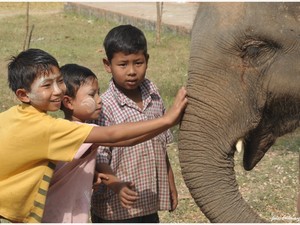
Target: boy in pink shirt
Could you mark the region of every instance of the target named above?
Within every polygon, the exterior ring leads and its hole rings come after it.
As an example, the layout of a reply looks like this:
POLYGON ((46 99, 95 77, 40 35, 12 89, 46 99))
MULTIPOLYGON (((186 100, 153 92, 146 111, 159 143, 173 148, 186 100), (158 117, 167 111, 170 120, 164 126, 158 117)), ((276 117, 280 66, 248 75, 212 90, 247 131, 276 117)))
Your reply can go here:
MULTIPOLYGON (((92 186, 95 168, 95 163, 98 145, 90 143, 84 143, 80 148, 71 162, 58 162, 52 178, 47 196, 42 222, 49 223, 87 223, 89 218, 90 201, 92 192, 92 186)), ((101 100, 99 94, 98 80, 95 74, 88 68, 75 64, 67 64, 61 67, 61 73, 63 76, 67 89, 60 108, 64 111, 65 119, 79 123, 83 123, 89 119, 95 119, 99 116, 101 107, 101 100)), ((104 174, 99 174, 96 179, 100 184, 101 180, 97 178, 108 179, 104 174)))

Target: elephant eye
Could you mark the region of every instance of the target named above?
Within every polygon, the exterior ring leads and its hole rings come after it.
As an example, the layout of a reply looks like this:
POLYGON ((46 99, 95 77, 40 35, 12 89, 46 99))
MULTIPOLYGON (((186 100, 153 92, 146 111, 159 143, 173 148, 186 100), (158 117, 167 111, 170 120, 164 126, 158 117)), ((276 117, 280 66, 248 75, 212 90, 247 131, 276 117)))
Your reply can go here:
POLYGON ((251 39, 247 39, 249 40, 245 41, 241 48, 241 53, 240 55, 245 65, 249 66, 251 65, 257 67, 263 65, 268 61, 273 58, 275 54, 280 47, 279 45, 273 42, 259 40, 251 39))

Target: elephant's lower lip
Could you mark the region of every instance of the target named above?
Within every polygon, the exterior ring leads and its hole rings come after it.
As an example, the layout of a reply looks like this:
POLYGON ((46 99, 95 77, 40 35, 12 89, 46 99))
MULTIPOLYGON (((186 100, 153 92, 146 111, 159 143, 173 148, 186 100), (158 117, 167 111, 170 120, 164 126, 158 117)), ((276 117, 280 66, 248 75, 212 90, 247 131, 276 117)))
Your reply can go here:
POLYGON ((252 170, 256 165, 264 156, 265 154, 275 142, 276 138, 272 133, 265 133, 262 131, 258 129, 257 132, 252 133, 252 131, 248 136, 248 137, 244 139, 244 159, 243 161, 244 169, 248 171, 252 170))

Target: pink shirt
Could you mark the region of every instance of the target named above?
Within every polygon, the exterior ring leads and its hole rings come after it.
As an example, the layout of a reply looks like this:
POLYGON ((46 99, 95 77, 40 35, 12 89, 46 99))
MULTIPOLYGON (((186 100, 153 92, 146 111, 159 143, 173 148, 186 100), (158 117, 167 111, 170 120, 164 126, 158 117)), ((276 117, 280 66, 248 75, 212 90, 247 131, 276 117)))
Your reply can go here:
MULTIPOLYGON (((121 181, 133 181, 140 198, 135 203, 131 209, 126 209, 121 206, 118 195, 104 185, 101 186, 98 192, 92 194, 92 209, 93 213, 103 219, 110 220, 120 220, 142 216, 151 214, 160 210, 169 210, 171 205, 170 200, 170 194, 167 170, 166 159, 167 149, 166 144, 172 140, 172 135, 170 129, 152 139, 134 146, 112 148, 100 147, 97 156, 97 161, 104 163, 110 163, 111 167, 121 181)), ((103 126, 107 126, 127 122, 132 122, 152 119, 163 116, 165 110, 162 99, 153 83, 146 79, 140 86, 143 100, 143 109, 141 109, 130 99, 117 89, 112 81, 107 91, 101 96, 102 100, 102 112, 99 119, 98 124, 103 126)))
POLYGON ((51 181, 47 196, 42 223, 87 223, 89 220, 89 216, 91 196, 97 150, 97 146, 87 143, 83 143, 71 162, 58 162, 55 169, 53 177, 51 181), (80 158, 87 150, 91 150, 84 158, 80 158))

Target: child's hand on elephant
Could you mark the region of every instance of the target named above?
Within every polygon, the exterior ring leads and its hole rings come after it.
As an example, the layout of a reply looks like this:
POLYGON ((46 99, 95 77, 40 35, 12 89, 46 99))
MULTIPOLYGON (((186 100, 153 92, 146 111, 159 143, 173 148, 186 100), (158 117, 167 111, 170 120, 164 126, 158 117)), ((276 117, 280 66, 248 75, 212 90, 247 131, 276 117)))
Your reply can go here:
POLYGON ((181 119, 184 111, 187 105, 187 99, 186 97, 187 93, 185 87, 181 87, 178 91, 173 104, 166 113, 165 116, 169 116, 167 117, 170 118, 171 122, 171 124, 176 125, 181 119))

